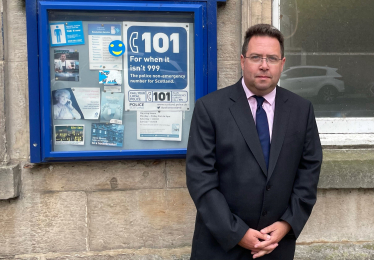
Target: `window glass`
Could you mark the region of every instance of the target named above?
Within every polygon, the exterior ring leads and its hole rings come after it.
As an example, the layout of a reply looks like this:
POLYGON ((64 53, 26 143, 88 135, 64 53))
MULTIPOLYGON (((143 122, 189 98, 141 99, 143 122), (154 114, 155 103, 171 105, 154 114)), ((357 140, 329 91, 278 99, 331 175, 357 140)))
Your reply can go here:
POLYGON ((374 117, 374 80, 372 70, 374 63, 374 32, 372 28, 374 21, 372 10, 374 10, 374 1, 359 2, 354 0, 339 1, 335 0, 312 0, 308 1, 288 0, 280 0, 280 28, 285 37, 285 50, 286 62, 283 73, 287 75, 281 77, 280 85, 312 101, 317 117, 374 117))
POLYGON ((51 10, 49 16, 50 50, 49 48, 50 82, 49 86, 51 103, 50 112, 52 123, 52 151, 85 151, 171 149, 186 149, 195 97, 194 40, 194 13, 185 13, 120 11, 116 12, 81 11, 65 11, 51 10))

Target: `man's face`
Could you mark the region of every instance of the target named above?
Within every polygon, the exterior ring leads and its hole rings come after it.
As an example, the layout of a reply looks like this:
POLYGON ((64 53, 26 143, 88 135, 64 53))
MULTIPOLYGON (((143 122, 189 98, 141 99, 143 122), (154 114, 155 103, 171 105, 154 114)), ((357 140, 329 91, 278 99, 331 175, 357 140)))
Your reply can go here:
POLYGON ((65 54, 61 54, 60 59, 60 60, 64 62, 66 59, 66 55, 65 54))
MULTIPOLYGON (((270 64, 266 62, 266 59, 262 59, 260 63, 253 63, 248 59, 241 55, 241 66, 242 68, 244 81, 246 85, 254 94, 262 96, 267 94, 271 92, 276 86, 279 80, 285 61, 285 57, 276 64, 270 64)), ((275 56, 280 59, 281 55, 280 43, 277 39, 267 36, 253 36, 250 40, 248 44, 248 49, 246 55, 247 58, 253 55, 257 55, 263 58, 271 56, 275 56)))

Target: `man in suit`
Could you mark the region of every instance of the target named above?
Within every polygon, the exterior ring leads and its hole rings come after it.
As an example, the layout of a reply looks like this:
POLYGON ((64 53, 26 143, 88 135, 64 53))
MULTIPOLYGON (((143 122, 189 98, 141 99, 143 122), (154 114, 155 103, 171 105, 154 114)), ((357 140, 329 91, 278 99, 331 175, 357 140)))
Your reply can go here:
POLYGON ((62 53, 59 60, 55 61, 55 71, 61 73, 65 73, 67 69, 71 69, 70 62, 67 62, 66 59, 66 54, 64 53, 62 53))
POLYGON ((309 216, 316 201, 317 186, 322 159, 322 152, 312 104, 295 94, 277 86, 285 61, 284 54, 283 37, 280 31, 270 25, 260 24, 247 29, 242 50, 241 61, 243 76, 236 84, 214 92, 197 100, 191 124, 186 160, 187 184, 191 196, 197 208, 197 214, 193 239, 191 260, 242 260, 251 258, 290 260, 294 258, 295 243, 309 216))

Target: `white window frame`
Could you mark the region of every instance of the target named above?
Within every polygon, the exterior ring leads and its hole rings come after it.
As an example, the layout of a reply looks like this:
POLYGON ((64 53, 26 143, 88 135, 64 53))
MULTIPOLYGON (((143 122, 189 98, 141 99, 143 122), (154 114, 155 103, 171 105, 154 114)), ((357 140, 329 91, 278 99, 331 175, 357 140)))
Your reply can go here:
MULTIPOLYGON (((374 145, 374 118, 370 117, 362 117, 356 118, 351 117, 347 118, 318 118, 316 119, 320 135, 322 145, 344 146, 361 145, 374 145)), ((280 0, 273 0, 272 7, 272 25, 280 30, 280 0)))

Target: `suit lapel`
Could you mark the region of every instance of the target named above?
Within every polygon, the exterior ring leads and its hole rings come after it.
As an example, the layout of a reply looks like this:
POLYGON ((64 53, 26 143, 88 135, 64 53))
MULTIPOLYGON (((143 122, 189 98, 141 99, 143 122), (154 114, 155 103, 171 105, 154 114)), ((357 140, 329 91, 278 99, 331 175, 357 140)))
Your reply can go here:
POLYGON ((235 92, 234 90, 230 98, 233 102, 233 104, 230 108, 230 111, 237 125, 247 144, 261 168, 266 177, 267 173, 267 169, 265 161, 260 142, 258 136, 254 120, 244 91, 240 80, 236 85, 235 92))
POLYGON ((269 163, 268 176, 268 180, 269 180, 273 172, 281 150, 287 128, 289 116, 290 108, 289 101, 287 104, 288 97, 284 94, 287 94, 279 87, 277 87, 275 107, 275 111, 273 125, 272 138, 271 143, 269 163))

